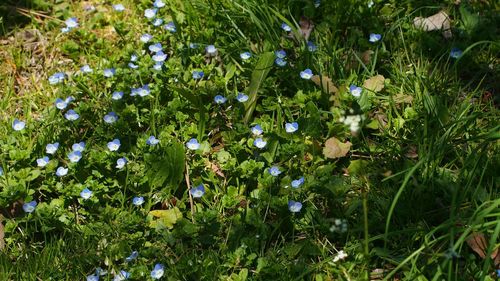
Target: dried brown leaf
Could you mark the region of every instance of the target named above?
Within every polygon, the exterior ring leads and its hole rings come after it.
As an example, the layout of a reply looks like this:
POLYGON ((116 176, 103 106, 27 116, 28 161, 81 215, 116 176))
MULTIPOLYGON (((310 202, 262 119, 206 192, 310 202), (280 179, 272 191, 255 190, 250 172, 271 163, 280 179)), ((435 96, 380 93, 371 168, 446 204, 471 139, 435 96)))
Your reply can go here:
POLYGON ((384 87, 384 83, 385 79, 384 76, 380 75, 376 75, 364 81, 363 87, 368 90, 371 91, 376 92, 380 92, 384 87))
POLYGON ((332 81, 328 76, 324 76, 314 75, 311 79, 316 85, 320 86, 323 91, 327 93, 336 94, 339 92, 338 88, 336 87, 332 81))
MULTIPOLYGON (((486 238, 484 234, 482 233, 473 233, 466 241, 470 248, 475 252, 483 259, 485 259, 487 254, 488 248, 488 243, 486 238)), ((500 250, 498 246, 492 253, 490 257, 493 261, 495 266, 496 267, 500 265, 500 250)))
POLYGON ((348 141, 344 143, 340 142, 337 138, 333 137, 325 141, 325 145, 323 149, 323 153, 325 157, 330 158, 338 158, 346 156, 349 151, 352 144, 348 141))
POLYGON ((221 177, 224 177, 225 179, 225 175, 222 170, 217 164, 212 162, 208 160, 206 160, 206 164, 207 168, 208 168, 216 174, 221 177))
POLYGON ((448 14, 443 11, 441 11, 436 14, 426 18, 418 17, 414 18, 414 23, 415 27, 419 28, 425 31, 443 30, 443 35, 446 39, 453 37, 450 28, 450 22, 448 14))
POLYGON ((306 41, 308 41, 309 38, 312 31, 314 27, 314 24, 309 18, 302 16, 299 22, 300 28, 300 32, 306 41))

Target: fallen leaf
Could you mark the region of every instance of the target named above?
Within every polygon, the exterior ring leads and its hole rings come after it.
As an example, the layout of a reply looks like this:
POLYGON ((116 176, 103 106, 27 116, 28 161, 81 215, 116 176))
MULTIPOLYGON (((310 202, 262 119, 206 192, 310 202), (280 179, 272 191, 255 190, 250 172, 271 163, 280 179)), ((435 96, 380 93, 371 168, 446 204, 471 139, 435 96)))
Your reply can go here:
POLYGON ((333 94, 337 94, 339 90, 338 89, 334 84, 331 79, 327 76, 324 76, 314 75, 311 79, 315 84, 321 87, 321 88, 324 92, 333 94))
POLYGON ((385 79, 384 76, 380 75, 376 75, 364 81, 363 87, 368 90, 371 91, 376 92, 380 92, 384 87, 384 83, 385 79))
MULTIPOLYGON (((488 243, 486 238, 484 234, 482 233, 473 233, 466 241, 470 248, 475 252, 483 259, 485 260, 488 249, 488 243)), ((493 261, 495 266, 496 267, 500 265, 500 250, 498 246, 492 253, 490 257, 493 261)))
POLYGON ((178 207, 174 207, 173 209, 165 210, 153 210, 149 212, 149 214, 159 219, 155 219, 150 222, 150 227, 155 228, 163 228, 165 227, 172 230, 174 223, 175 225, 177 221, 182 218, 182 214, 178 207))
POLYGON ((205 163, 207 167, 208 168, 218 175, 218 176, 223 177, 225 178, 225 174, 223 173, 221 169, 217 164, 212 162, 208 160, 206 160, 206 163, 205 163))
POLYGON ((300 32, 306 41, 308 41, 309 38, 312 31, 314 27, 314 23, 309 19, 303 16, 302 16, 299 22, 300 28, 300 32))
POLYGON ((443 11, 441 11, 436 14, 426 18, 418 17, 414 18, 414 23, 415 27, 419 28, 425 31, 443 30, 443 36, 448 39, 452 37, 450 26, 450 22, 448 14, 443 11))
POLYGON ((361 52, 360 58, 361 56, 361 61, 366 65, 370 63, 372 56, 374 53, 374 51, 370 50, 368 50, 366 51, 362 53, 361 52))
POLYGON ((333 137, 332 137, 325 142, 325 146, 323 149, 323 153, 325 157, 330 158, 338 158, 346 156, 349 151, 352 144, 348 141, 344 143, 340 142, 337 138, 333 137))

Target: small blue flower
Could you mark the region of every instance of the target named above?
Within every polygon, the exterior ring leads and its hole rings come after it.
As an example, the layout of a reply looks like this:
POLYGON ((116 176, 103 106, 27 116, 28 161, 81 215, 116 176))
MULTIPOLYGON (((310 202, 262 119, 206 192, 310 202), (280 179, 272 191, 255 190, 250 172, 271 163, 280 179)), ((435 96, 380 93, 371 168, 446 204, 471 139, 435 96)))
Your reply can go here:
POLYGON ((46 153, 49 154, 54 154, 57 150, 59 146, 59 143, 57 142, 53 143, 50 143, 46 145, 46 153))
POLYGON ((57 98, 54 104, 55 104, 56 108, 57 108, 61 110, 65 109, 68 105, 68 103, 64 100, 60 98, 57 98))
POLYGON ((163 19, 157 18, 152 22, 153 26, 156 26, 157 27, 162 25, 163 23, 163 19))
POLYGON ((64 81, 65 77, 66 77, 65 73, 61 72, 58 72, 49 77, 48 82, 49 80, 49 84, 53 85, 58 84, 64 81))
POLYGON ((275 64, 281 67, 282 67, 286 66, 287 62, 285 59, 280 58, 276 58, 275 60, 275 64))
POLYGON ((107 146, 110 151, 116 151, 120 148, 121 144, 120 140, 118 139, 114 139, 113 141, 109 142, 108 142, 107 146))
POLYGON ((138 57, 136 54, 133 54, 132 56, 131 54, 130 61, 135 62, 137 61, 138 57))
POLYGON ((125 262, 130 262, 137 258, 138 256, 138 251, 133 251, 125 260, 127 261, 125 262))
POLYGON ((315 0, 314 3, 315 8, 318 8, 320 6, 321 2, 321 0, 315 0))
POLYGON ((60 167, 58 167, 56 171, 56 175, 59 177, 61 177, 67 175, 68 171, 68 168, 60 167))
POLYGON ((91 195, 92 197, 93 192, 87 188, 86 188, 81 191, 80 196, 85 200, 90 199, 91 195))
POLYGON ((291 186, 294 188, 299 188, 304 182, 304 177, 302 177, 296 180, 294 180, 291 182, 291 186))
POLYGON ((20 131, 24 129, 26 124, 24 123, 26 122, 21 121, 16 118, 13 122, 12 127, 15 131, 20 131))
POLYGON ((243 60, 247 60, 251 58, 251 56, 252 56, 250 52, 244 52, 240 54, 240 58, 243 60))
POLYGON ((383 37, 379 34, 371 33, 369 36, 369 42, 374 43, 380 40, 383 37))
POLYGON ((117 162, 116 168, 119 169, 120 169, 124 168, 127 163, 128 162, 126 158, 122 157, 124 158, 121 158, 117 159, 117 160, 116 164, 117 162))
POLYGON ((87 64, 83 66, 80 69, 80 71, 83 73, 92 73, 93 71, 92 67, 91 69, 90 66, 87 64))
POLYGON ((107 114, 103 118, 106 123, 111 124, 117 121, 118 119, 118 117, 116 113, 115 112, 111 112, 107 114))
POLYGON ((156 53, 156 54, 152 56, 153 61, 158 62, 164 62, 167 58, 167 54, 164 54, 161 50, 156 53))
POLYGON ((242 102, 242 103, 247 101, 249 99, 248 95, 247 95, 243 93, 239 92, 236 98, 238 102, 242 102))
POLYGON ((214 98, 214 102, 217 104, 224 104, 227 100, 224 96, 220 95, 216 95, 214 98))
POLYGON ((172 22, 167 23, 163 28, 168 31, 172 32, 170 33, 174 33, 178 30, 177 29, 174 22, 170 21, 172 22))
POLYGON ((74 28, 78 27, 78 19, 75 17, 71 17, 73 18, 70 18, 65 21, 66 27, 70 30, 74 28))
POLYGON ((106 78, 110 78, 114 76, 116 72, 115 68, 108 68, 103 70, 103 74, 106 78))
POLYGON ((99 276, 97 275, 88 275, 86 279, 86 281, 99 281, 99 276))
POLYGON ((27 213, 32 213, 35 209, 37 205, 37 202, 33 200, 33 201, 26 203, 23 204, 23 210, 27 213))
POLYGON ((153 5, 157 8, 161 8, 165 6, 165 4, 166 3, 162 2, 162 0, 156 0, 153 5))
POLYGON ((138 69, 136 68, 140 67, 132 62, 129 62, 128 64, 129 68, 134 69, 138 69))
POLYGON ((309 41, 307 43, 308 50, 311 52, 315 52, 317 49, 317 47, 313 42, 309 41))
POLYGON ((291 200, 289 200, 288 203, 288 208, 290 212, 295 213, 301 212, 300 211, 302 207, 302 203, 291 200))
POLYGON ((309 69, 305 69, 305 70, 300 72, 300 77, 307 80, 311 79, 313 75, 312 71, 309 69))
POLYGON ((497 273, 497 277, 499 277, 500 279, 500 269, 497 269, 496 272, 497 273))
POLYGON ((142 97, 144 97, 150 94, 150 91, 149 86, 150 85, 146 84, 144 85, 140 88, 138 88, 138 95, 142 97))
POLYGON ((74 151, 78 151, 83 152, 85 148, 85 142, 78 142, 80 143, 76 143, 72 145, 72 150, 74 151))
POLYGON ((146 9, 144 12, 144 16, 149 19, 151 19, 155 17, 157 12, 157 9, 146 9))
POLYGON ((80 161, 82 157, 82 153, 79 151, 73 151, 68 154, 68 159, 69 157, 70 162, 75 163, 79 162, 80 161))
POLYGON ((201 79, 203 78, 204 74, 204 72, 202 71, 192 71, 192 78, 196 80, 201 79))
POLYGON ((201 198, 205 193, 205 189, 203 184, 201 184, 195 187, 190 189, 190 194, 191 194, 193 198, 201 198))
POLYGON ((362 88, 355 85, 350 85, 349 90, 351 94, 355 97, 360 97, 360 96, 362 92, 362 88))
POLYGON ((152 52, 157 53, 157 52, 162 51, 162 47, 161 43, 156 43, 151 45, 147 48, 152 52))
POLYGON ((191 139, 186 143, 186 147, 191 150, 196 150, 200 148, 200 144, 198 143, 197 139, 193 138, 191 139))
POLYGON ((64 114, 66 115, 64 115, 66 119, 70 121, 74 121, 79 119, 79 114, 77 113, 72 109, 70 110, 69 111, 64 114))
POLYGON ((141 42, 146 43, 150 41, 153 37, 153 36, 147 33, 142 35, 141 34, 140 40, 141 42))
POLYGON ((119 100, 123 98, 124 93, 120 91, 117 91, 112 94, 112 99, 115 100, 119 100))
POLYGON ((217 50, 214 45, 209 45, 207 46, 206 46, 205 50, 208 55, 212 56, 216 54, 217 52, 217 50))
POLYGON ((156 62, 154 66, 153 64, 153 69, 157 71, 161 71, 164 64, 164 62, 156 62))
POLYGON ((65 101, 67 104, 68 104, 75 100, 75 98, 71 96, 70 96, 66 98, 65 101))
POLYGON ((159 143, 161 141, 159 140, 154 136, 152 135, 146 140, 146 144, 152 146, 153 146, 159 143))
POLYGON ((151 272, 151 277, 154 279, 160 279, 164 274, 164 267, 163 265, 158 263, 159 264, 156 264, 154 268, 151 272))
POLYGON ((40 167, 44 167, 49 163, 49 159, 46 155, 45 157, 40 158, 36 160, 37 162, 37 166, 40 167))
POLYGON ((117 273, 114 277, 113 281, 122 281, 128 279, 130 277, 130 273, 124 270, 119 270, 121 271, 117 273))
POLYGON ((134 197, 132 201, 133 205, 138 206, 140 206, 145 202, 143 197, 134 197))
POLYGON ((281 58, 282 59, 286 58, 286 52, 283 50, 277 50, 279 51, 275 51, 275 55, 277 58, 281 58))
POLYGON ((293 133, 297 131, 299 126, 297 122, 293 122, 291 123, 286 123, 285 125, 285 129, 287 133, 293 133))
POLYGON ((3 176, 4 172, 3 168, 0 166, 0 176, 3 176))
POLYGON ((125 8, 123 4, 115 4, 114 6, 113 4, 113 9, 116 11, 121 12, 125 10, 125 8))
POLYGON ((253 135, 257 135, 257 136, 262 134, 263 132, 263 131, 260 125, 256 124, 258 125, 255 125, 255 126, 251 128, 251 131, 253 135))
POLYGON ((256 138, 258 139, 255 139, 253 143, 257 148, 262 149, 267 145, 267 142, 261 138, 256 138))
POLYGON ((282 173, 279 168, 280 167, 274 166, 272 166, 272 167, 268 169, 268 172, 273 176, 277 176, 282 173))
POLYGON ((189 48, 192 49, 197 49, 199 46, 199 44, 195 43, 189 43, 189 48))
POLYGON ((450 57, 451 57, 455 59, 457 59, 461 57, 463 53, 464 52, 458 48, 455 47, 451 49, 450 53, 450 57))
POLYGON ((284 31, 288 32, 291 32, 292 30, 292 28, 290 26, 283 22, 281 25, 281 27, 284 31))

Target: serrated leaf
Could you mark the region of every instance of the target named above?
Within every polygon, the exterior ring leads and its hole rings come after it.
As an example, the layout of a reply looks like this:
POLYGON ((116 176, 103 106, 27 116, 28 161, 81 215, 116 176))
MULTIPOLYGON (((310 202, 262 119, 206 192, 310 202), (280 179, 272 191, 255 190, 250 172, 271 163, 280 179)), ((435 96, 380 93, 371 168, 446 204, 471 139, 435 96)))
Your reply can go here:
POLYGON ((376 92, 380 92, 384 87, 384 83, 385 79, 384 76, 380 75, 376 75, 364 81, 363 87, 368 90, 371 91, 376 92))
POLYGON ((333 137, 332 137, 325 142, 325 146, 323 149, 323 153, 325 157, 334 159, 346 156, 349 151, 352 144, 348 141, 345 143, 340 142, 337 138, 333 137))

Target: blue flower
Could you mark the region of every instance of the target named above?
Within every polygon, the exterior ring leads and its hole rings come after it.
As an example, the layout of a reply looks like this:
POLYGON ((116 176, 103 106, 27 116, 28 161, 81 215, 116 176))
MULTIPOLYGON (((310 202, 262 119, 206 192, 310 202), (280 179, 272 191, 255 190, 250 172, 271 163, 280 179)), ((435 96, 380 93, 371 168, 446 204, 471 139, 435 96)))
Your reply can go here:
POLYGON ((291 182, 291 186, 294 188, 299 188, 304 182, 304 177, 302 177, 296 180, 294 180, 291 182))
POLYGON ((142 35, 141 34, 140 40, 141 42, 146 43, 150 41, 153 37, 153 36, 147 33, 142 35))
POLYGON ((314 3, 315 8, 318 8, 320 6, 321 2, 321 0, 315 0, 314 3))
POLYGON ((161 8, 165 6, 165 4, 166 3, 162 2, 162 0, 156 0, 153 5, 158 8, 161 8))
POLYGON ((121 271, 117 273, 114 277, 113 281, 122 281, 128 279, 130 277, 130 273, 124 270, 119 270, 121 271))
POLYGON ((113 141, 109 142, 108 142, 107 146, 110 151, 116 151, 120 148, 121 144, 120 140, 118 139, 114 139, 113 141))
POLYGON ((205 50, 208 55, 212 56, 216 54, 217 52, 217 50, 214 45, 209 45, 207 46, 206 46, 205 50))
POLYGON ((117 121, 118 119, 118 117, 116 113, 115 112, 111 112, 107 114, 103 118, 106 123, 111 124, 117 121))
POLYGON ((164 29, 173 33, 175 33, 177 30, 175 25, 174 22, 170 21, 172 22, 170 22, 163 26, 164 29))
POLYGON ((156 62, 154 66, 153 64, 153 69, 157 71, 161 71, 163 66, 164 62, 156 62))
POLYGON ((285 129, 287 133, 293 133, 297 131, 299 126, 297 122, 293 122, 291 123, 286 123, 285 125, 285 129))
POLYGON ((136 54, 133 54, 132 56, 131 54, 130 61, 134 62, 137 61, 138 57, 136 54))
POLYGON ((451 49, 450 53, 450 57, 455 58, 453 59, 457 59, 461 57, 463 53, 459 48, 458 48, 455 47, 451 49))
POLYGON ((65 73, 61 72, 58 72, 49 77, 48 82, 49 80, 49 84, 54 85, 63 82, 66 76, 65 73))
POLYGON ((251 54, 250 52, 244 52, 240 54, 240 58, 244 60, 246 60, 250 59, 252 55, 251 54))
POLYGON ((117 91, 112 94, 112 99, 114 100, 118 100, 122 99, 122 98, 124 94, 124 93, 120 91, 117 91))
POLYGON ((123 4, 115 4, 114 6, 113 4, 113 9, 116 11, 121 12, 125 10, 125 8, 123 4))
POLYGON ((145 202, 143 197, 134 197, 132 201, 133 205, 138 206, 142 205, 145 202))
POLYGON ((130 262, 138 257, 138 251, 133 251, 126 259, 125 258, 126 262, 130 262))
POLYGON ((152 22, 153 26, 157 26, 155 27, 162 25, 163 23, 163 19, 157 18, 152 22))
POLYGON ((167 54, 164 54, 161 50, 156 53, 156 54, 152 56, 152 59, 156 62, 164 62, 167 58, 167 54))
POLYGON ((164 267, 163 265, 158 263, 158 264, 155 265, 153 270, 151 272, 151 277, 154 279, 160 279, 164 274, 164 267))
POLYGON ((291 200, 289 200, 288 203, 288 208, 290 212, 295 213, 301 212, 300 211, 302 207, 302 203, 291 200))
POLYGON ((77 113, 72 109, 70 110, 69 111, 64 114, 66 115, 64 115, 66 119, 70 121, 74 121, 79 119, 79 114, 77 113))
POLYGON ((99 281, 99 276, 97 275, 88 275, 86 279, 86 281, 99 281))
POLYGON ((12 127, 15 131, 20 131, 24 129, 26 124, 24 123, 26 122, 21 121, 16 118, 13 122, 12 127))
POLYGON ((277 58, 281 58, 282 59, 286 58, 286 52, 283 50, 277 50, 279 51, 275 51, 275 55, 277 58))
POLYGON ((80 196, 85 200, 89 199, 92 196, 93 192, 87 188, 86 188, 81 191, 80 196))
POLYGON ((108 78, 110 78, 114 76, 116 72, 115 68, 107 68, 109 69, 104 69, 103 71, 103 75, 108 78))
POLYGON ((151 45, 147 48, 152 52, 157 53, 157 52, 162 51, 162 47, 161 43, 156 43, 151 45))
POLYGON ((161 141, 159 140, 154 136, 152 135, 146 140, 146 144, 152 146, 153 146, 159 143, 161 141))
POLYGON ((3 168, 0 166, 0 176, 3 176, 4 172, 3 168))
POLYGON ((54 104, 55 104, 56 108, 57 108, 61 110, 65 109, 68 105, 68 103, 64 100, 60 98, 57 98, 54 104))
POLYGON ((49 163, 49 159, 46 155, 45 157, 40 158, 36 160, 37 162, 37 166, 40 167, 44 167, 49 163))
POLYGON ((300 77, 307 80, 311 79, 313 75, 312 71, 309 69, 305 69, 305 70, 300 72, 300 77))
POLYGON ((204 74, 204 72, 202 71, 192 71, 192 78, 196 80, 201 79, 203 78, 204 74))
POLYGON ((351 94, 355 97, 360 97, 360 96, 362 92, 362 88, 355 85, 350 85, 349 90, 351 94))
POLYGON ((60 167, 58 167, 56 171, 56 175, 59 177, 61 177, 67 175, 68 171, 68 168, 60 167))
POLYGON ((127 159, 123 157, 124 158, 121 158, 117 159, 116 166, 116 168, 120 169, 124 168, 124 167, 128 161, 127 160, 127 159))
POLYGON ((128 64, 129 68, 134 69, 138 69, 136 68, 140 67, 132 62, 129 62, 128 64))
POLYGON ((287 62, 285 59, 280 58, 276 58, 275 60, 275 64, 281 67, 282 67, 286 66, 287 62))
POLYGON ((195 187, 190 189, 190 194, 191 194, 193 198, 201 198, 205 193, 205 189, 203 185, 204 184, 201 184, 195 187))
POLYGON ((308 50, 311 52, 315 52, 317 49, 317 47, 313 42, 309 41, 307 43, 308 50))
POLYGON ((69 157, 70 162, 75 163, 79 162, 82 157, 82 153, 79 151, 73 151, 68 154, 68 159, 69 157))
POLYGON ((155 17, 157 12, 157 9, 146 9, 144 12, 144 16, 149 19, 151 19, 155 17))
POLYGON ((83 73, 92 73, 93 71, 92 67, 91 69, 90 66, 87 64, 83 66, 80 69, 80 71, 83 73))
POLYGON ((85 142, 79 142, 81 143, 76 143, 72 145, 72 150, 74 151, 78 151, 83 152, 85 148, 85 142))
POLYGON ((200 144, 198 143, 197 139, 193 138, 191 139, 186 143, 186 147, 191 150, 196 150, 200 148, 200 144))
POLYGON ((374 43, 380 40, 382 36, 379 34, 371 33, 369 36, 369 42, 374 43))
POLYGON ((33 201, 26 203, 23 204, 23 210, 27 213, 32 213, 35 209, 37 205, 37 202, 33 200, 33 201))
POLYGON ((214 102, 218 104, 224 104, 227 100, 224 96, 220 95, 216 95, 214 98, 214 102))
POLYGON ((57 142, 53 143, 50 143, 46 145, 46 153, 49 154, 54 154, 57 150, 59 146, 59 143, 57 142))
POLYGON ((257 148, 262 149, 267 145, 267 142, 261 138, 256 138, 258 139, 255 139, 253 143, 257 148))
POLYGON ((78 19, 75 17, 71 17, 73 18, 70 18, 65 21, 66 27, 68 30, 68 31, 74 28, 78 27, 79 23, 78 25, 78 19))
POLYGON ((242 102, 242 103, 247 101, 249 99, 248 95, 247 95, 243 93, 239 92, 236 98, 238 102, 242 102))
POLYGON ((291 32, 292 30, 292 28, 290 26, 283 22, 281 25, 281 27, 284 31, 288 32, 291 32))
POLYGON ((260 125, 256 124, 258 125, 256 125, 253 127, 251 129, 252 134, 257 135, 257 136, 262 134, 263 132, 263 131, 260 125))
POLYGON ((149 85, 147 84, 145 85, 144 85, 140 88, 138 88, 138 95, 142 97, 144 97, 150 94, 150 92, 149 85))
POLYGON ((499 277, 500 279, 500 269, 497 269, 496 272, 497 273, 497 277, 499 277))
POLYGON ((279 168, 280 167, 274 166, 272 166, 272 167, 268 169, 268 172, 273 176, 277 176, 282 173, 279 168))

